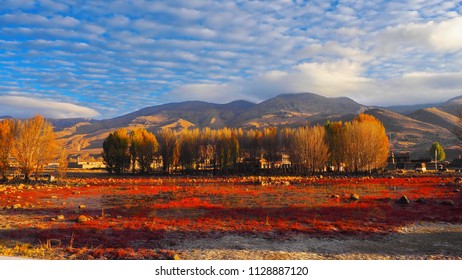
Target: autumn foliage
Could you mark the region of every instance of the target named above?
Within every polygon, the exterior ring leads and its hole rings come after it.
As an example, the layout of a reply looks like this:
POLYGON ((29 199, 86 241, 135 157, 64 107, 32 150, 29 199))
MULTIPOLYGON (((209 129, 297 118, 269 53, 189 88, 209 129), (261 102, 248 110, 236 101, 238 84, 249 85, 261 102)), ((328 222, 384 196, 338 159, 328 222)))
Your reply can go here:
POLYGON ((301 174, 312 174, 325 171, 329 167, 336 170, 342 169, 352 172, 370 172, 383 168, 387 162, 389 146, 384 126, 373 116, 360 114, 350 122, 343 123, 339 122, 335 123, 328 122, 324 127, 319 125, 294 128, 286 128, 268 127, 261 129, 224 128, 215 130, 209 128, 184 130, 177 132, 171 129, 163 129, 154 134, 142 129, 133 130, 128 137, 126 130, 120 129, 110 134, 103 143, 103 156, 109 172, 122 173, 128 170, 130 160, 132 172, 149 173, 153 172, 152 163, 157 159, 161 162, 163 174, 177 171, 192 173, 201 170, 224 174, 233 174, 240 173, 255 174, 264 169, 268 172, 283 174, 287 172, 301 174), (283 155, 289 155, 290 163, 283 163, 283 155))
POLYGON ((13 157, 16 161, 22 173, 25 176, 26 182, 29 178, 31 173, 35 171, 36 176, 43 170, 44 166, 58 157, 59 151, 52 125, 41 116, 37 115, 30 119, 24 120, 3 120, 0 124, 0 172, 3 177, 10 165, 9 158, 13 157))

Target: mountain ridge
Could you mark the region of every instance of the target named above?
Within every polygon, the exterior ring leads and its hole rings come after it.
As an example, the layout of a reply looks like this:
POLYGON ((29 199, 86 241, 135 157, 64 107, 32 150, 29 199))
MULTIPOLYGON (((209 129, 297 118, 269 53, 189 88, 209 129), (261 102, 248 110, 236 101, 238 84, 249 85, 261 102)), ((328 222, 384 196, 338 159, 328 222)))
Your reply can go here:
POLYGON ((184 129, 208 127, 215 129, 226 127, 243 128, 259 128, 271 126, 289 126, 293 127, 309 124, 324 124, 327 120, 336 121, 349 121, 356 115, 363 112, 374 116, 382 122, 391 138, 391 148, 395 150, 409 151, 416 157, 425 157, 431 144, 436 141, 440 142, 447 151, 448 157, 457 157, 460 152, 457 147, 458 143, 450 128, 458 118, 453 112, 462 109, 462 105, 457 106, 462 100, 462 96, 449 100, 434 108, 421 108, 407 115, 400 114, 383 107, 375 107, 362 105, 347 97, 340 97, 330 98, 312 93, 285 93, 256 104, 243 100, 239 100, 224 104, 209 103, 202 101, 190 101, 171 103, 146 107, 128 114, 109 119, 99 120, 78 119, 56 120, 51 121, 55 126, 58 136, 71 151, 75 155, 100 155, 102 143, 109 133, 119 128, 125 128, 128 132, 141 126, 153 132, 163 128, 171 128, 177 131, 184 129))

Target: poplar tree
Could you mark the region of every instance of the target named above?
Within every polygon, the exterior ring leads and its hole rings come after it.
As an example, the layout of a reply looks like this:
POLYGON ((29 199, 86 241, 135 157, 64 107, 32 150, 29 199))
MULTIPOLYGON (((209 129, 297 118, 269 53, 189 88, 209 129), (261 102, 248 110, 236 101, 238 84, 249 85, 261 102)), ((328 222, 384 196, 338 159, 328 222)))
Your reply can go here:
POLYGON ((14 137, 13 130, 13 123, 11 120, 3 119, 0 123, 0 173, 2 180, 6 180, 6 173, 9 167, 9 159, 12 150, 14 137))
POLYGON ((155 156, 158 150, 158 142, 155 136, 150 132, 143 128, 137 128, 130 133, 130 147, 129 149, 131 157, 132 165, 132 172, 135 173, 136 172, 136 168, 138 165, 139 172, 142 174, 152 173, 152 169, 151 166, 154 161, 155 156))
POLYGON ((130 162, 129 147, 129 139, 127 135, 127 131, 124 129, 119 129, 111 133, 110 133, 103 143, 103 149, 102 156, 107 170, 110 174, 114 173, 118 174, 122 174, 129 166, 130 162))
POLYGON ((28 181, 31 173, 35 167, 36 179, 38 178, 39 172, 43 170, 44 165, 56 158, 58 153, 58 147, 56 143, 56 138, 51 124, 39 115, 37 115, 32 118, 24 121, 22 120, 16 120, 13 126, 14 140, 13 145, 12 154, 18 163, 26 181, 28 181))

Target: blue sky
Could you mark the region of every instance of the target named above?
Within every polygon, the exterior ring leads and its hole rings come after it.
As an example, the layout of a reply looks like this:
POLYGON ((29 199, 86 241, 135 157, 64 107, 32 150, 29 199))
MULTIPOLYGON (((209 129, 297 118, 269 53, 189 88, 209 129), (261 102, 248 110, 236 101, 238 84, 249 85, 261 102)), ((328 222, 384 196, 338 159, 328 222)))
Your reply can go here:
POLYGON ((189 100, 200 100, 219 103, 240 99, 258 102, 282 93, 313 92, 329 97, 346 96, 366 105, 387 105, 423 103, 444 101, 462 94, 462 5, 460 1, 419 0, 409 1, 292 1, 286 0, 264 1, 205 1, 197 0, 143 1, 0 0, 0 115, 24 117, 39 113, 53 118, 80 117, 107 118, 134 111, 147 106, 189 100))

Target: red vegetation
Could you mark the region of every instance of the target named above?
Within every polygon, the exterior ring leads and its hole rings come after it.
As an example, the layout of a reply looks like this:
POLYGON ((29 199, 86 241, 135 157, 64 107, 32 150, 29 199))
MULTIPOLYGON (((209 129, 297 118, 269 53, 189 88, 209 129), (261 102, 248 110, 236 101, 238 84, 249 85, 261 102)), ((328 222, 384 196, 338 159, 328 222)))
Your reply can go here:
POLYGON ((62 247, 69 247, 66 252, 76 258, 140 259, 159 258, 167 259, 172 257, 170 249, 179 242, 205 236, 216 237, 230 233, 284 239, 296 234, 304 234, 321 237, 328 236, 354 235, 362 237, 393 232, 404 225, 421 221, 462 222, 462 194, 455 189, 460 189, 460 185, 454 184, 454 177, 412 177, 406 178, 284 178, 291 181, 289 185, 275 183, 263 186, 255 183, 258 178, 195 178, 191 179, 167 178, 76 179, 65 186, 6 186, 0 196, 0 208, 21 204, 21 208, 0 210, 1 221, 5 226, 0 231, 0 238, 17 242, 40 244, 52 239, 59 240, 62 247), (411 204, 398 204, 397 200, 405 194, 409 199, 411 204), (89 221, 77 224, 76 218, 81 215, 88 217, 89 221), (357 201, 349 200, 354 192, 361 198, 357 201), (452 200, 455 205, 443 205, 442 201, 452 200), (54 218, 63 214, 64 220, 54 218), (83 203, 86 208, 78 209, 83 203))

